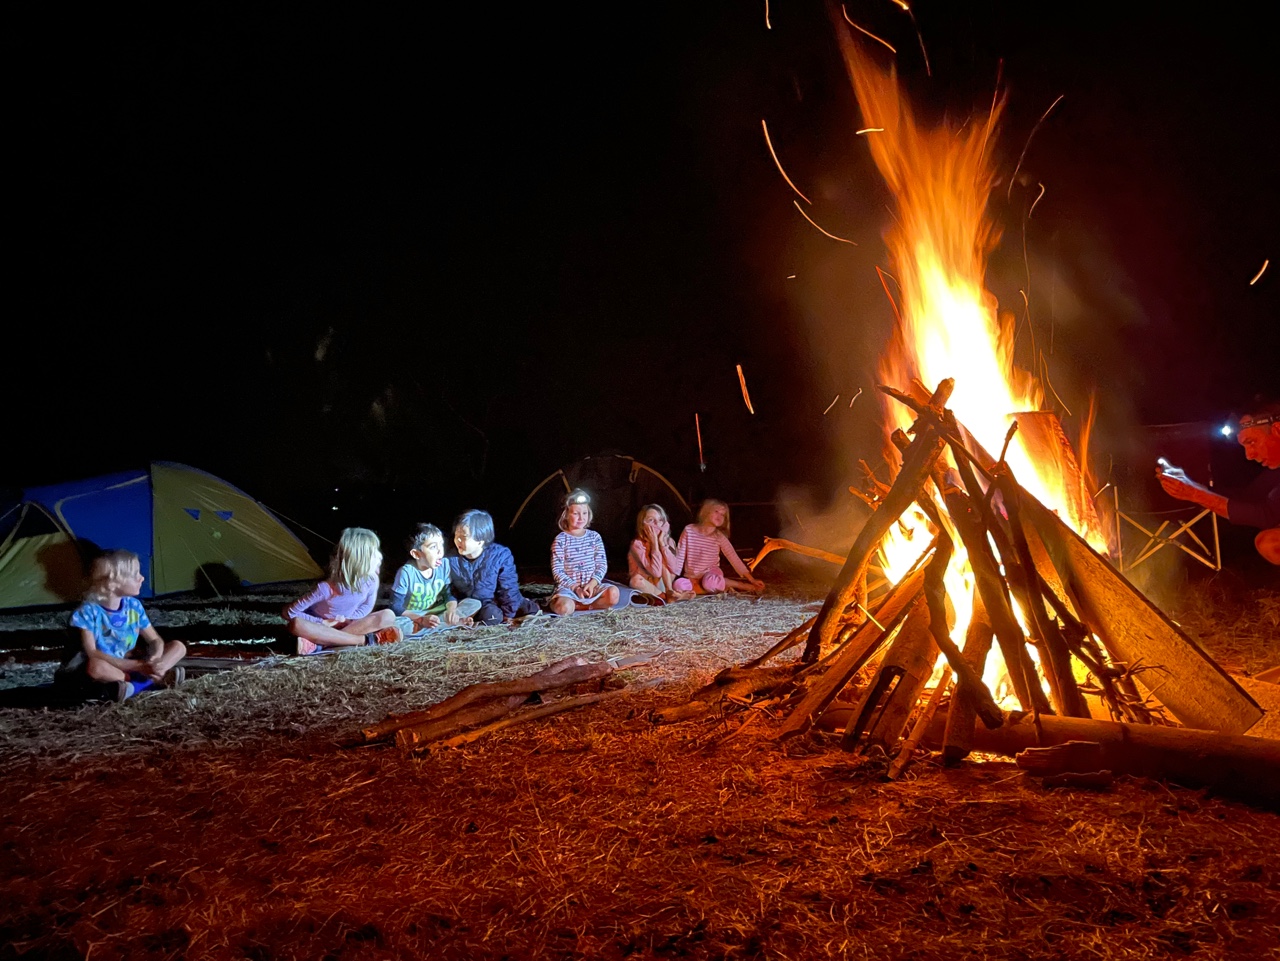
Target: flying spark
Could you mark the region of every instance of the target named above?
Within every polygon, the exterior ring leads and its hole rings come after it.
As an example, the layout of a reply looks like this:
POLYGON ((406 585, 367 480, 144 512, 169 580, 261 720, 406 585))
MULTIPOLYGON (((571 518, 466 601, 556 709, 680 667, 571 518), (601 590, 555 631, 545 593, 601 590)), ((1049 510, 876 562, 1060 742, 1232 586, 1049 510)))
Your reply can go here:
POLYGON ((742 367, 739 363, 736 368, 744 402, 749 412, 754 416, 754 410, 752 406, 742 367))
POLYGON ((812 203, 795 185, 791 180, 783 168, 773 147, 769 134, 766 121, 762 118, 762 127, 767 145, 771 155, 780 173, 791 188, 807 203, 812 203))
POLYGON ((1250 286, 1254 285, 1263 275, 1269 264, 1269 259, 1265 259, 1260 269, 1250 282, 1250 286))
POLYGON ((863 128, 855 131, 856 135, 861 135, 873 132, 884 132, 884 127, 869 127, 867 128, 863 128))
POLYGON ((1065 95, 1059 95, 1036 123, 1031 132, 1020 156, 1009 182, 1007 197, 1011 195, 1011 190, 1033 138, 1038 130, 1065 95))
POLYGON ((837 236, 828 232, 809 217, 799 205, 793 201, 796 208, 801 214, 807 220, 824 235, 834 240, 850 244, 854 246, 859 246, 856 242, 843 238, 837 236))
POLYGON ((832 401, 828 406, 823 412, 824 417, 832 408, 839 399, 839 394, 837 394, 832 401))
POLYGON ((1044 196, 1046 189, 1043 183, 1039 183, 1040 192, 1028 211, 1028 220, 1032 217, 1035 207, 1043 196, 1044 196))
POLYGON ((851 399, 848 405, 850 409, 863 391, 860 387, 855 394, 851 399))
POLYGON ((897 51, 893 46, 883 39, 855 23, 849 16, 846 10, 842 4, 842 12, 846 21, 853 27, 867 36, 875 40, 883 45, 897 56, 897 51))
POLYGON ((771 29, 771 26, 769 14, 769 5, 768 0, 765 0, 765 20, 767 29, 771 29))
POLYGON ((705 473, 706 467, 703 451, 703 445, 700 427, 700 419, 699 414, 695 411, 695 427, 697 439, 699 455, 699 466, 701 471, 705 473))

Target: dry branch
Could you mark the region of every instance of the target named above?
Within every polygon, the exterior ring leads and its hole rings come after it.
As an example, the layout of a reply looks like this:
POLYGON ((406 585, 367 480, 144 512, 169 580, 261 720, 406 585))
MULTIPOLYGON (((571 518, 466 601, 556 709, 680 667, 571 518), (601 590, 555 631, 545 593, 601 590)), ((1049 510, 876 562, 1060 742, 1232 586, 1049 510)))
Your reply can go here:
POLYGON ((789 737, 804 731, 866 662, 879 645, 897 625, 920 595, 924 578, 924 569, 917 569, 894 586, 873 614, 844 645, 827 658, 825 673, 807 691, 799 704, 776 733, 777 738, 789 737))

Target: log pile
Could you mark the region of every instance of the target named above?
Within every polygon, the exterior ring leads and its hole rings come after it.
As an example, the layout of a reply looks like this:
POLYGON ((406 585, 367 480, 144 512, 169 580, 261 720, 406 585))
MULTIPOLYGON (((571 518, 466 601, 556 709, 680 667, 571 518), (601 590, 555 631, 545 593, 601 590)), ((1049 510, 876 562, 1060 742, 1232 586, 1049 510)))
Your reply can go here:
POLYGON ((648 686, 611 683, 617 671, 650 663, 650 656, 636 655, 595 662, 576 656, 556 661, 535 674, 511 680, 473 684, 427 709, 389 718, 362 731, 362 744, 391 740, 404 752, 411 753, 461 746, 498 730, 591 704, 648 686))
POLYGON ((879 389, 914 411, 915 425, 893 439, 903 458, 892 484, 863 496, 875 509, 858 535, 818 613, 752 662, 726 670, 687 704, 658 712, 654 720, 666 724, 717 711, 754 708, 773 720, 772 736, 781 742, 808 732, 837 734, 843 749, 886 753, 890 778, 900 776, 923 743, 940 752, 943 764, 956 764, 974 750, 1017 754, 1047 782, 1103 787, 1118 773, 1136 773, 1280 799, 1280 744, 1239 737, 1262 716, 1261 709, 1232 679, 1077 534, 1022 487, 1004 459, 1010 440, 1025 422, 1034 456, 1064 476, 1078 469, 1060 426, 1052 414, 1018 415, 998 459, 983 451, 946 406, 955 382, 947 380, 934 391, 879 389), (884 537, 913 503, 928 519, 932 540, 908 572, 868 606, 867 575, 884 537), (973 614, 960 644, 952 636, 955 609, 942 578, 958 549, 966 551, 974 585, 973 614), (993 647, 1003 659, 1018 710, 1002 711, 982 674, 993 647), (1064 729, 1089 744, 1037 755, 1026 750, 1062 744, 1064 729), (769 665, 782 651, 804 644, 800 658, 785 666, 769 665), (1235 781, 1247 766, 1253 776, 1235 781))

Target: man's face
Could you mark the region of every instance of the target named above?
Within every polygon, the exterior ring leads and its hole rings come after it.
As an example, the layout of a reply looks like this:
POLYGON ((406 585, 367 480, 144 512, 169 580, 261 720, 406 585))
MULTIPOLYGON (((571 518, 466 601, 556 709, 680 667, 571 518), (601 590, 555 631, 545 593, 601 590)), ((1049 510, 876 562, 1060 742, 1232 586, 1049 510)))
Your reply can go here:
POLYGON ((1238 441, 1244 449, 1245 456, 1250 460, 1257 462, 1269 469, 1280 469, 1280 422, 1271 424, 1241 429, 1237 435, 1238 441))

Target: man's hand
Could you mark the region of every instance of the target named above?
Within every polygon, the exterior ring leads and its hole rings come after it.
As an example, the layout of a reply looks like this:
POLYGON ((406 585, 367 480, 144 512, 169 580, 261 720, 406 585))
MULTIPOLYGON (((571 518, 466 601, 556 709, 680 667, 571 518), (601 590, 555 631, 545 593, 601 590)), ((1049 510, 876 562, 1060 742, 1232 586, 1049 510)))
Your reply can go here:
POLYGON ((1183 470, 1170 464, 1162 458, 1158 463, 1156 475, 1162 489, 1170 496, 1178 500, 1195 504, 1208 509, 1222 517, 1229 518, 1228 503, 1227 498, 1188 478, 1183 470))

